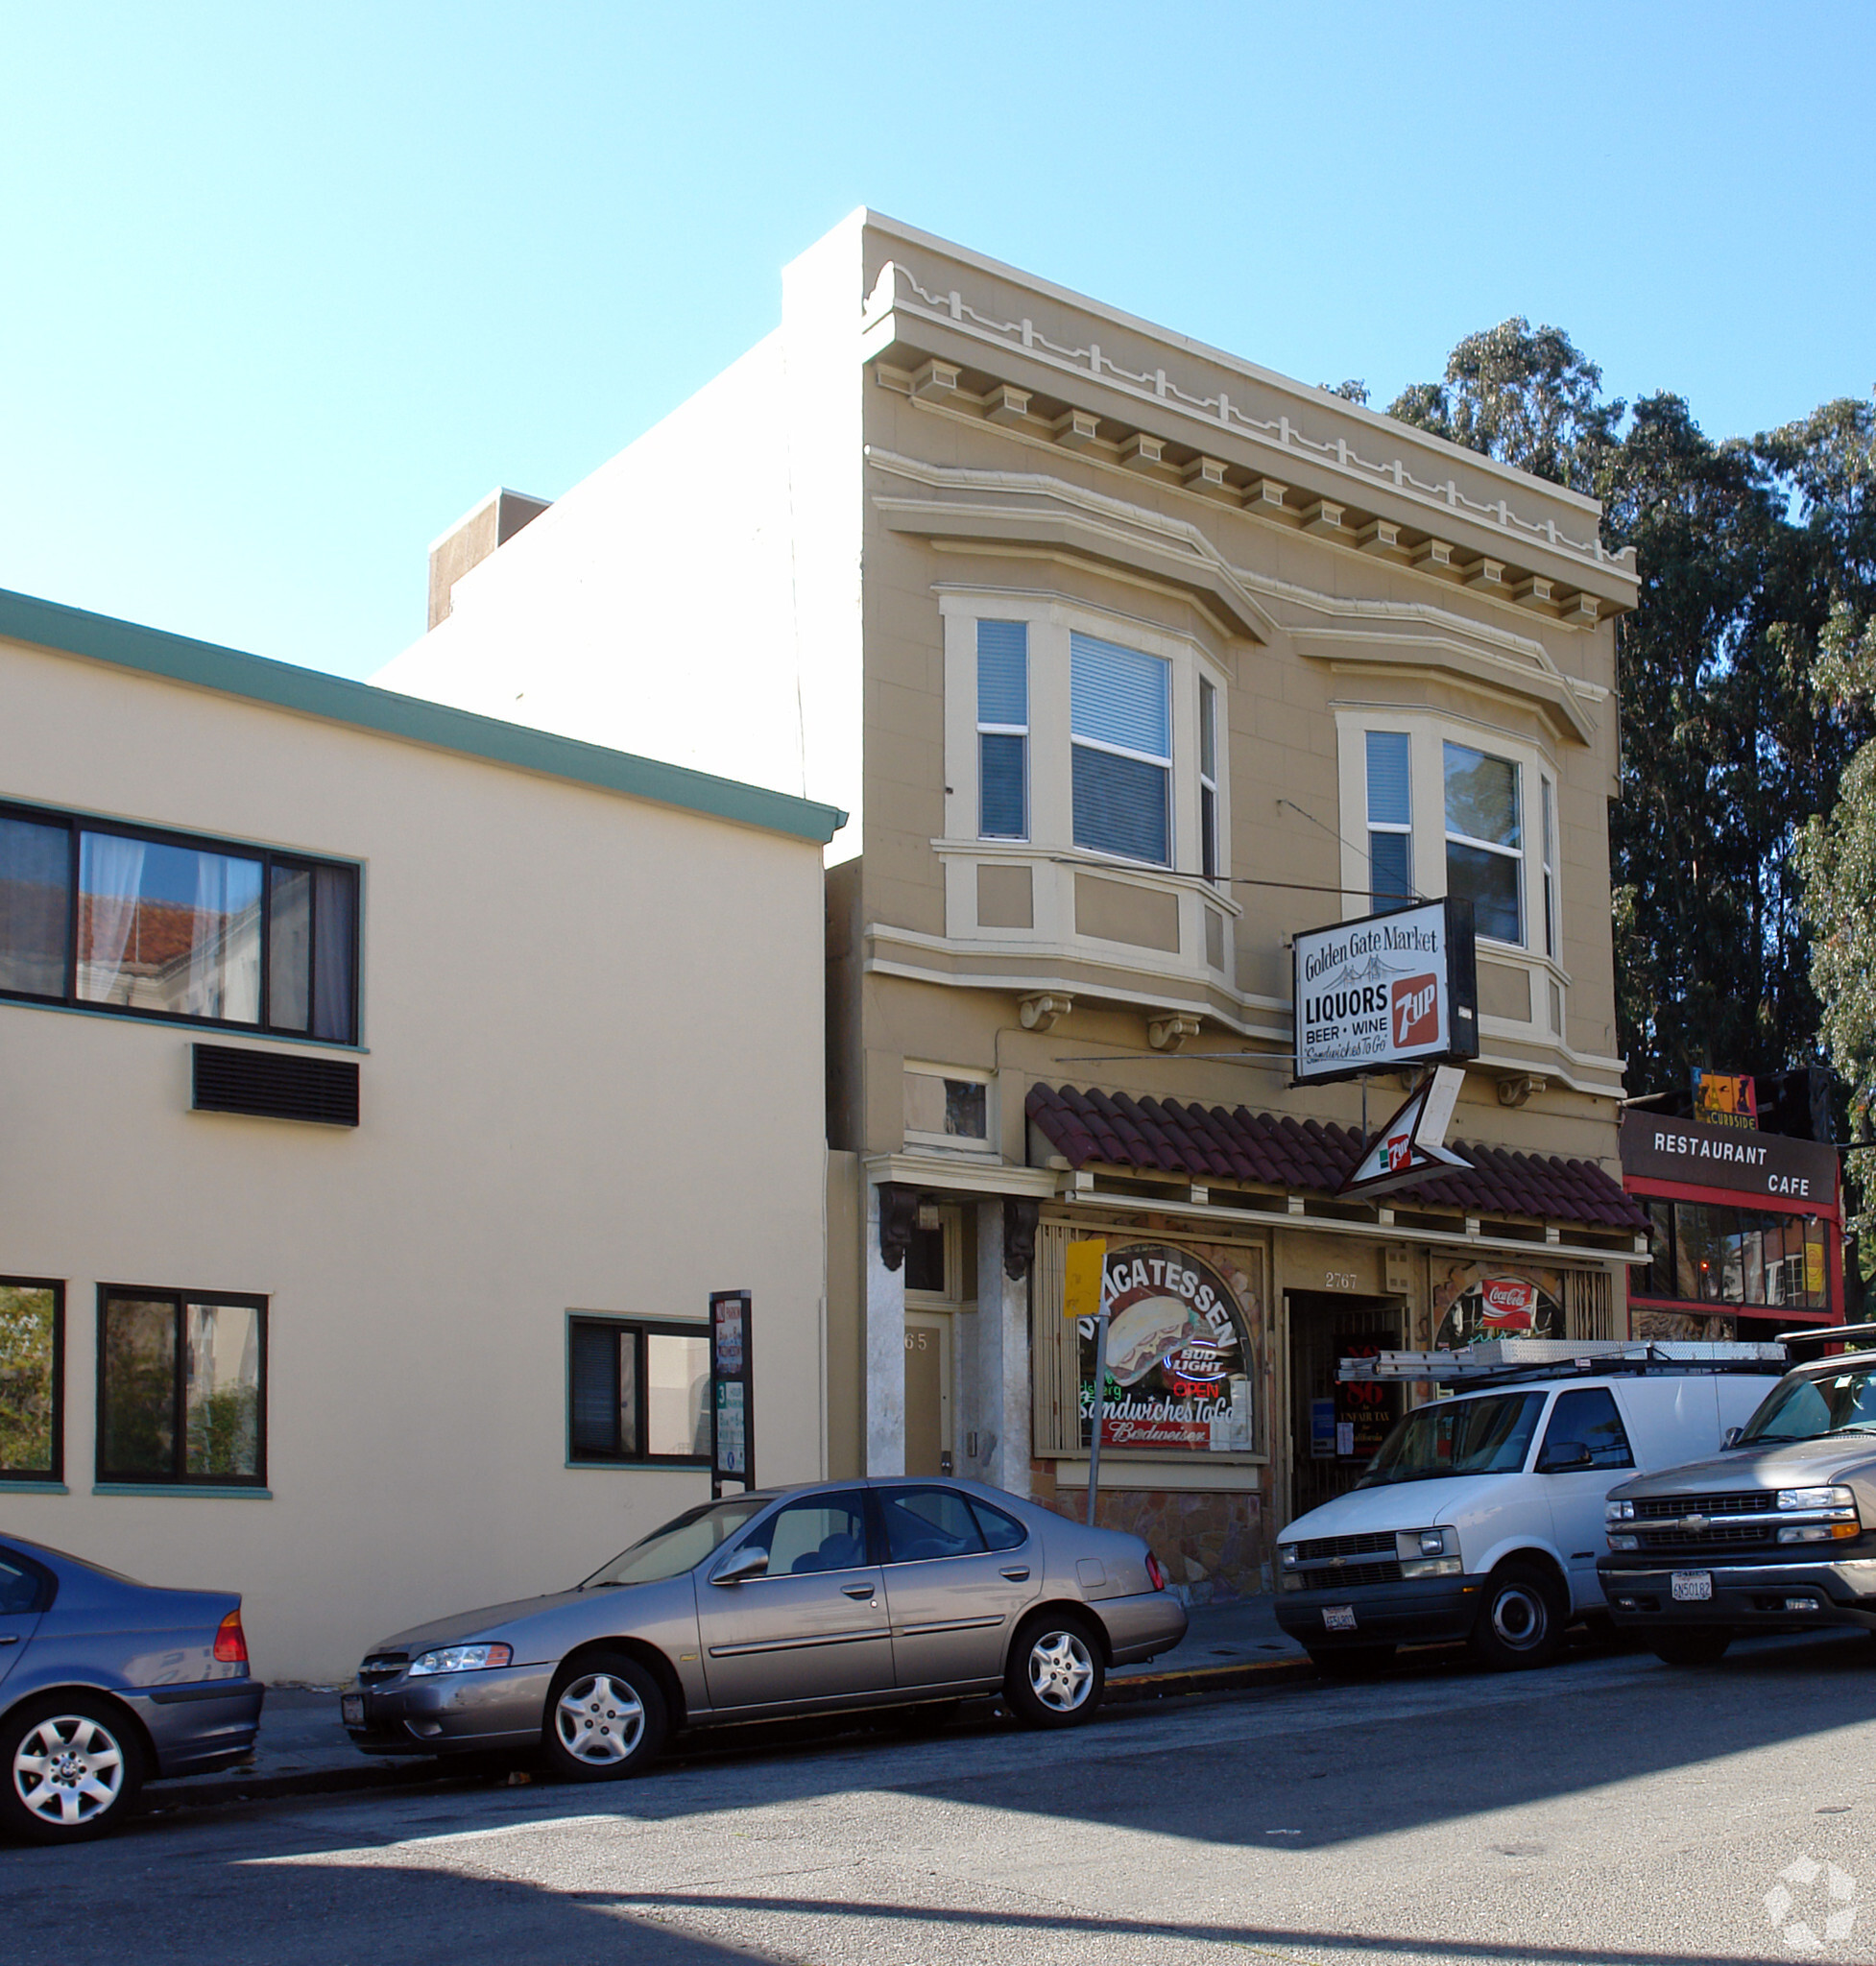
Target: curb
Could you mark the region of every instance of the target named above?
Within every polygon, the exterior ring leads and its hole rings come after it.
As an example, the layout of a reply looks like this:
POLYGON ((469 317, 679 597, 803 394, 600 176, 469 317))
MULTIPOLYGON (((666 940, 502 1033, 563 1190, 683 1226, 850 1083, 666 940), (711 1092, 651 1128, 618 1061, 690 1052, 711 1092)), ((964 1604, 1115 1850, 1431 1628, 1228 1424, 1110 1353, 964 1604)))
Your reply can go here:
MULTIPOLYGON (((357 1766, 339 1765, 271 1774, 229 1771, 211 1778, 180 1778, 146 1786, 139 1800, 138 1813, 223 1803, 420 1786, 454 1777, 487 1774, 495 1763, 480 1757, 372 1762, 361 1756, 357 1766)), ((1109 1678, 1104 1704, 1114 1706, 1313 1681, 1320 1677, 1308 1658, 1255 1662, 1109 1678)))
POLYGON ((1306 1656, 1108 1678, 1105 1694, 1105 1704, 1129 1704, 1174 1697, 1316 1681, 1321 1678, 1312 1663, 1306 1656))

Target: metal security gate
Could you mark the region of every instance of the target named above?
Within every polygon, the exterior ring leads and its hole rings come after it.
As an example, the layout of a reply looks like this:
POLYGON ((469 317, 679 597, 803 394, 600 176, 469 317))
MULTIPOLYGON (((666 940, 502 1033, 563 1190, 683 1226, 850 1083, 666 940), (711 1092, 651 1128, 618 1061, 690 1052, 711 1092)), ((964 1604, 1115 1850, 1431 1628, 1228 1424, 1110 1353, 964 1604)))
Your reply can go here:
POLYGON ((1342 1351, 1402 1347, 1403 1307, 1398 1300, 1293 1290, 1286 1294, 1290 1373, 1291 1518, 1298 1517, 1354 1487, 1377 1441, 1403 1410, 1399 1385, 1376 1385, 1346 1389, 1338 1405, 1335 1374, 1342 1351), (1335 1416, 1339 1414, 1354 1435, 1336 1435, 1335 1416), (1326 1440, 1322 1421, 1331 1419, 1326 1440))

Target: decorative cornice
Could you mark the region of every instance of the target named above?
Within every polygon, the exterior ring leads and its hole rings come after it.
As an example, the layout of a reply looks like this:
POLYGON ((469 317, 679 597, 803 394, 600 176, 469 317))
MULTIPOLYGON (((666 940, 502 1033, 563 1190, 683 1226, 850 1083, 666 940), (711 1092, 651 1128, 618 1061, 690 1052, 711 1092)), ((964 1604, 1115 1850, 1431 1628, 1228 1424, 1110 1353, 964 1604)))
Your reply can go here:
MULTIPOLYGON (((1222 429, 1288 460, 1305 460, 1362 487, 1385 491, 1424 510, 1431 526, 1436 514, 1459 515, 1479 525, 1632 583, 1637 578, 1633 547, 1608 553, 1594 527, 1594 502, 1561 492, 1557 501, 1578 508, 1589 522, 1579 539, 1551 518, 1530 520, 1512 509, 1509 498, 1476 500, 1461 490, 1455 475, 1438 483, 1418 477, 1399 455, 1383 460, 1364 457, 1343 436, 1313 438, 1284 413, 1271 420, 1251 415, 1220 388, 1215 394, 1184 388, 1161 367, 1150 372, 1134 372, 1116 362, 1092 339, 1086 347, 1058 343, 1038 329, 1031 319, 1007 320, 972 305, 956 288, 943 296, 927 290, 904 263, 890 259, 882 268, 862 312, 862 331, 877 330, 894 315, 930 323, 987 346, 1012 350, 1070 377, 1092 381, 1162 409, 1222 429)), ((1480 458, 1479 467, 1510 480, 1519 477, 1480 458)))
POLYGON ((1311 659, 1388 664, 1424 661, 1522 692, 1554 714, 1567 734, 1591 745, 1598 730, 1584 704, 1601 701, 1607 692, 1564 674, 1541 640, 1427 603, 1334 596, 1231 563, 1200 525, 1044 473, 941 465, 868 445, 865 461, 877 470, 943 495, 922 499, 876 494, 875 504, 892 529, 927 539, 1025 541, 1140 568, 1185 587, 1229 616, 1233 630, 1267 645, 1288 640, 1311 659), (1283 623, 1270 609, 1275 602, 1322 616, 1322 626, 1283 623))

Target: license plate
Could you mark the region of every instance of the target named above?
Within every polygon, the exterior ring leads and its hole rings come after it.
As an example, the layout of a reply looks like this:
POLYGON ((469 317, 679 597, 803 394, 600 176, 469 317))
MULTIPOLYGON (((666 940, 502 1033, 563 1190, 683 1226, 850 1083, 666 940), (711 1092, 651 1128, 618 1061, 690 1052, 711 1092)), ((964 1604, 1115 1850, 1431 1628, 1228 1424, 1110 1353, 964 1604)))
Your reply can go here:
POLYGON ((1690 1571, 1672 1573, 1672 1596, 1676 1601, 1707 1601, 1712 1599, 1712 1578, 1710 1572, 1690 1571))
POLYGON ((348 1726, 364 1726, 365 1719, 363 1695, 358 1694, 342 1694, 342 1723, 348 1726))
POLYGON ((1329 1606, 1324 1608, 1323 1614, 1325 1629, 1336 1631, 1351 1631, 1356 1629, 1356 1616, 1352 1606, 1329 1606))

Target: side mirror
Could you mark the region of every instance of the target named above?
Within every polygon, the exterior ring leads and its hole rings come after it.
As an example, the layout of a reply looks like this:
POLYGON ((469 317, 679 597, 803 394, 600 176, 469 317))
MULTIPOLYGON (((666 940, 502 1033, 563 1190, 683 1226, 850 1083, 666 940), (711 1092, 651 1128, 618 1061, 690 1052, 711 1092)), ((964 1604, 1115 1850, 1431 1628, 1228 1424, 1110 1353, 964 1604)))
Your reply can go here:
POLYGON ((769 1552, 760 1546, 745 1546, 735 1552, 712 1572, 710 1580, 713 1585, 724 1586, 738 1584, 746 1579, 765 1573, 769 1564, 769 1552))
POLYGON ((1736 1447, 1743 1438, 1744 1429, 1740 1425, 1726 1428, 1721 1444, 1722 1449, 1730 1449, 1736 1447))
POLYGON ((1579 1443, 1559 1444, 1557 1449, 1547 1454, 1540 1465, 1539 1472, 1569 1472, 1593 1466, 1593 1454, 1587 1444, 1579 1443))

